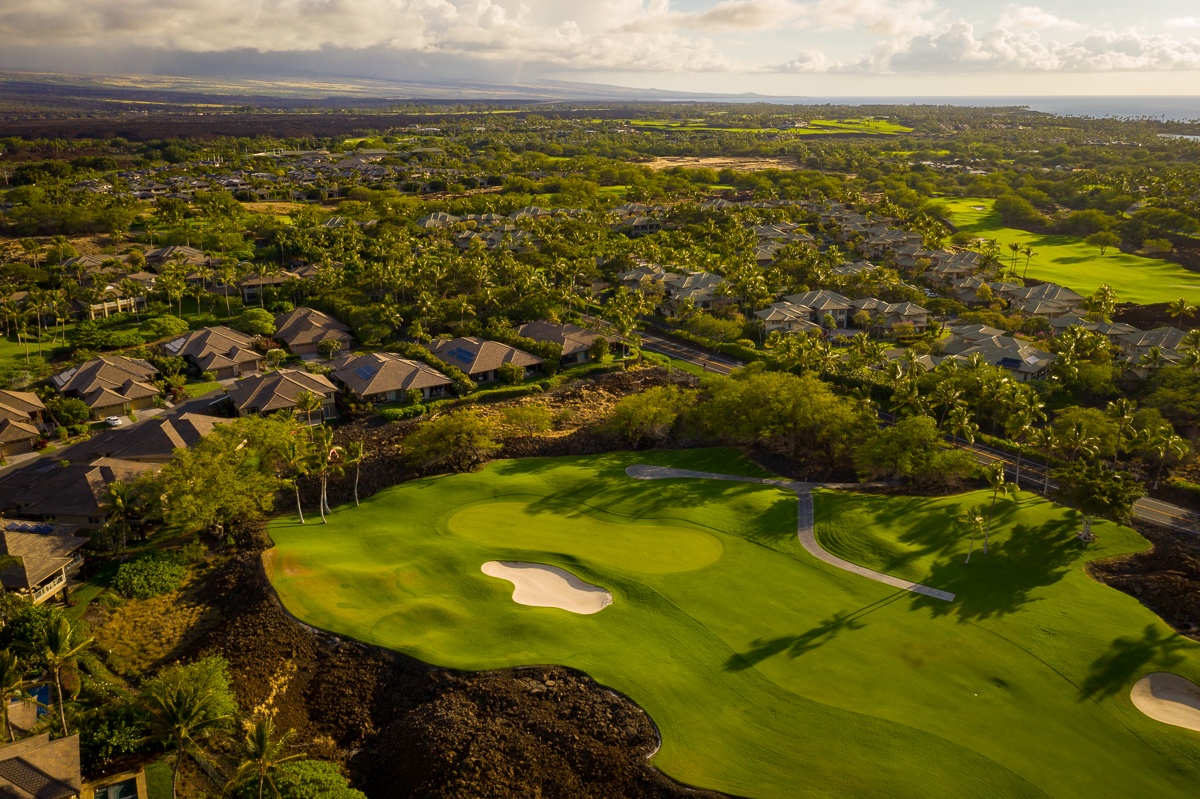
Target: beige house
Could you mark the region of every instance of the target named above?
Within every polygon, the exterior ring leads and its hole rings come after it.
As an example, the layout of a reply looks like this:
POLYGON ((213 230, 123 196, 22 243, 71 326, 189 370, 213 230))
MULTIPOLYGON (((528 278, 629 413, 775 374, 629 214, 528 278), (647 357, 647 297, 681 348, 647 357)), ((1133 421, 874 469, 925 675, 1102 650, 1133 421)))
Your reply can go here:
POLYGON ((546 321, 536 321, 521 325, 517 331, 520 336, 541 342, 556 344, 562 347, 562 363, 567 364, 586 362, 590 357, 590 349, 594 341, 602 337, 599 333, 581 328, 572 324, 558 324, 546 321))
POLYGON ((307 392, 318 395, 322 401, 321 407, 311 415, 314 423, 338 417, 335 401, 336 388, 330 380, 322 375, 291 369, 282 369, 274 372, 242 378, 226 390, 239 416, 258 414, 267 415, 280 411, 289 410, 297 412, 297 398, 303 393, 307 392))
POLYGON ((152 407, 161 390, 152 383, 159 378, 159 371, 146 361, 122 356, 106 356, 89 361, 53 376, 50 383, 64 396, 81 399, 91 410, 91 417, 96 420, 115 415, 124 415, 140 409, 152 407))
POLYGON ((61 591, 65 593, 68 578, 78 572, 83 563, 83 556, 77 552, 89 542, 87 538, 78 536, 48 534, 48 525, 8 521, 0 532, 0 554, 14 560, 0 568, 0 582, 6 590, 25 594, 37 605, 61 591))
POLYGON ((161 468, 160 464, 101 457, 87 463, 70 463, 64 466, 55 461, 44 458, 18 468, 0 476, 0 514, 9 519, 54 523, 95 530, 101 528, 106 520, 107 486, 117 481, 131 483, 144 473, 161 468))
POLYGON ((275 321, 277 329, 273 337, 287 346, 288 350, 294 354, 302 356, 319 354, 321 342, 329 340, 339 341, 342 349, 347 349, 352 340, 349 327, 335 319, 317 310, 301 307, 287 314, 278 315, 275 321))
POLYGON ((383 352, 363 355, 346 354, 335 359, 330 377, 336 385, 370 403, 394 402, 404 400, 410 390, 420 391, 424 399, 446 395, 452 382, 449 378, 426 364, 404 358, 397 354, 383 352))
POLYGON ((476 383, 494 382, 500 365, 511 363, 523 368, 527 376, 541 368, 543 359, 505 344, 475 337, 461 337, 449 340, 436 340, 425 346, 439 359, 462 370, 476 383))
POLYGON ((73 799, 80 796, 82 785, 79 740, 78 734, 52 740, 48 732, 33 737, 0 746, 0 795, 8 799, 73 799))
POLYGON ((200 372, 212 372, 218 380, 229 379, 261 371, 261 355, 254 347, 255 339, 225 326, 215 326, 199 329, 168 343, 164 346, 168 353, 181 357, 200 372))

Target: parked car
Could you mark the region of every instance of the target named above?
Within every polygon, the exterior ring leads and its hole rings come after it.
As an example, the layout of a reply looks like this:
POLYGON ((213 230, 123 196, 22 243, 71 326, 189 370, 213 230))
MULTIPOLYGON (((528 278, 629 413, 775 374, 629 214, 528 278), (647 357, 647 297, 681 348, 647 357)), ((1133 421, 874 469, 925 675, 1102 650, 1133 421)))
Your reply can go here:
POLYGON ((116 427, 120 426, 124 423, 124 419, 119 416, 109 416, 104 419, 104 422, 110 427, 116 427))

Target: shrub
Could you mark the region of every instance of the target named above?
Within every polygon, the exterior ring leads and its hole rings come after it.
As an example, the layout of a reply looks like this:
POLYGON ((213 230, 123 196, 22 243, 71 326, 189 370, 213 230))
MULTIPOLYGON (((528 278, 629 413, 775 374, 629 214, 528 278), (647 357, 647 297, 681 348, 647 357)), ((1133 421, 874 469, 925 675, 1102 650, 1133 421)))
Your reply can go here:
POLYGON ((172 316, 163 316, 147 320, 140 325, 139 331, 147 342, 170 337, 180 336, 188 332, 190 328, 186 321, 172 316))
POLYGON ((525 375, 525 371, 523 367, 513 363, 503 363, 497 369, 497 375, 500 380, 510 385, 514 385, 522 381, 525 375))
POLYGON ((68 426, 85 422, 90 417, 90 409, 82 400, 74 398, 56 397, 46 401, 46 406, 55 419, 61 424, 68 426))
POLYGON ((425 414, 427 410, 426 406, 419 404, 414 404, 401 407, 386 408, 379 411, 380 415, 386 420, 390 422, 397 422, 418 417, 425 414))
POLYGON ((248 335, 261 336, 269 336, 275 333, 276 327, 273 314, 261 308, 250 308, 245 310, 235 319, 230 323, 233 328, 248 335))
POLYGON ((172 591, 178 588, 187 574, 187 568, 178 554, 158 550, 121 565, 118 569, 112 584, 113 589, 119 593, 131 598, 146 599, 172 591))

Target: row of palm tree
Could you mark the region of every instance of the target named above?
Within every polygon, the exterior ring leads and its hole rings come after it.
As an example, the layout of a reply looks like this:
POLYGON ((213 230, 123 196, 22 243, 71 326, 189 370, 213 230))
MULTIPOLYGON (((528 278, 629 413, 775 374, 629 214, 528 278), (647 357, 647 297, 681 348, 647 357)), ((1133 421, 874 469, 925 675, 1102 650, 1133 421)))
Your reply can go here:
POLYGON ((301 500, 300 479, 314 475, 318 478, 319 492, 319 510, 323 524, 327 522, 326 514, 332 512, 328 499, 327 485, 330 477, 342 475, 350 468, 354 469, 353 495, 356 507, 360 504, 358 491, 361 467, 365 454, 364 444, 360 441, 351 442, 344 446, 335 444, 332 428, 323 423, 312 426, 312 416, 321 409, 322 400, 319 395, 306 391, 300 393, 296 399, 297 410, 305 415, 308 433, 306 437, 294 433, 288 444, 286 459, 288 475, 284 483, 295 492, 298 517, 305 524, 301 500))

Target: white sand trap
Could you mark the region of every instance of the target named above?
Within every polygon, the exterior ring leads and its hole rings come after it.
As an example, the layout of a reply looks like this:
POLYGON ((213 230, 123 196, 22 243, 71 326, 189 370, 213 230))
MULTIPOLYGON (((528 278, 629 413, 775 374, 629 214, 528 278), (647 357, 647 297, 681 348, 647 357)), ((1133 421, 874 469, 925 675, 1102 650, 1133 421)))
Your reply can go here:
POLYGON ((978 211, 982 211, 986 210, 986 206, 976 205, 977 206, 972 206, 972 210, 978 211))
POLYGON ((516 603, 529 606, 560 608, 574 613, 588 615, 597 613, 612 603, 613 598, 610 592, 598 586, 591 584, 560 568, 537 563, 488 561, 481 566, 481 571, 485 574, 512 582, 514 586, 512 598, 516 603))
POLYGON ((1160 722, 1200 732, 1200 686, 1176 674, 1159 672, 1146 675, 1132 687, 1130 697, 1132 702, 1142 713, 1160 722))

